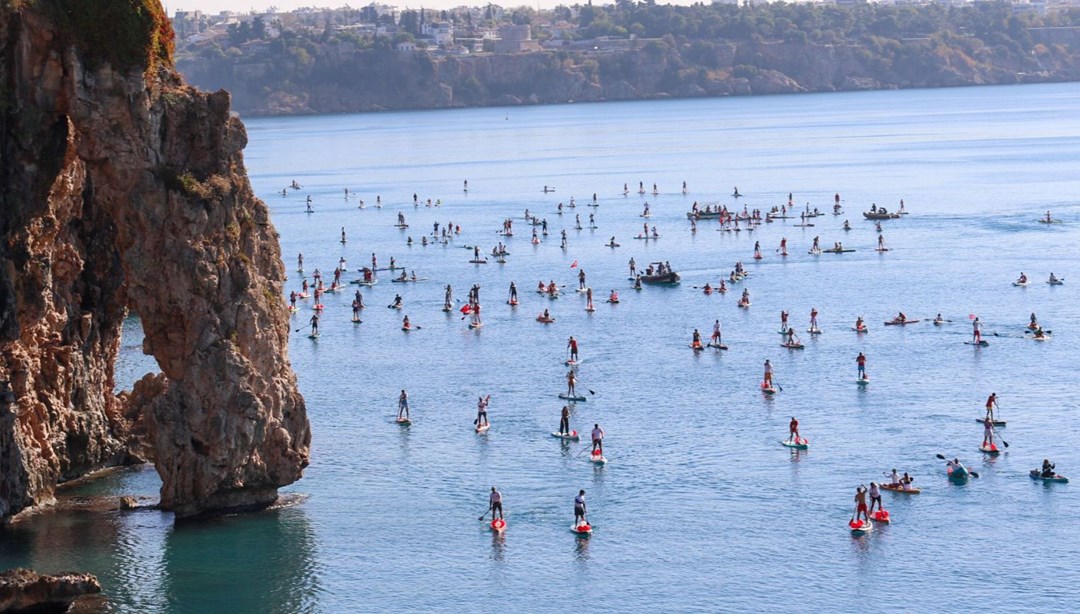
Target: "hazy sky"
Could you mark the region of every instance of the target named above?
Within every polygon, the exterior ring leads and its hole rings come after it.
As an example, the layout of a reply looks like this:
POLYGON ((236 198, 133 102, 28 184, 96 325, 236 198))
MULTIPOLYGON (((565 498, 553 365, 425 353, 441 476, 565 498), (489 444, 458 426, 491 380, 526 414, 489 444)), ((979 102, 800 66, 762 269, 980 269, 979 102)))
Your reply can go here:
MULTIPOLYGON (((282 11, 288 11, 303 7, 338 7, 348 5, 357 8, 369 4, 372 0, 353 0, 349 2, 342 0, 169 0, 162 1, 170 16, 177 10, 199 10, 211 13, 217 13, 223 10, 243 12, 261 11, 273 6, 282 11)), ((488 2, 480 0, 383 0, 380 4, 395 5, 399 7, 444 9, 459 6, 482 6, 488 2)), ((505 7, 529 6, 535 8, 551 8, 560 4, 572 5, 577 3, 585 4, 588 0, 504 0, 492 2, 505 7)), ((693 0, 669 0, 660 4, 689 4, 693 0)), ((611 4, 615 0, 594 0, 594 4, 611 4)))

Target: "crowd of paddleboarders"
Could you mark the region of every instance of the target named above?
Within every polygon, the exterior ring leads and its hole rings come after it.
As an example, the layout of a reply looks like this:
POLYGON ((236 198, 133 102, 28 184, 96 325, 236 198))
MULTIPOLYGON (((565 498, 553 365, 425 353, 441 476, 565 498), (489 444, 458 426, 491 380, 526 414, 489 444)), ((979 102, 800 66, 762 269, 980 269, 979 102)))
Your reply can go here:
MULTIPOLYGON (((744 205, 740 213, 720 203, 700 205, 695 200, 687 216, 692 234, 701 220, 714 221, 721 232, 753 232, 757 226, 797 217, 792 193, 786 203, 765 211, 744 205)), ((895 470, 883 473, 889 480, 856 486, 850 529, 856 536, 871 532, 875 523, 891 523, 890 513, 883 507, 881 489, 902 494, 917 494, 922 491, 913 485, 915 477, 895 470)), ((300 310, 296 302, 313 298, 309 337, 314 340, 320 336, 320 314, 324 312, 323 296, 345 289, 346 257, 339 258, 329 286, 325 286, 319 268, 314 269, 311 282, 302 276, 300 288, 289 292, 288 309, 295 314, 300 310)), ((559 411, 558 429, 551 436, 575 442, 581 438, 570 424, 575 404, 587 402, 579 381, 580 352, 578 339, 571 335, 567 342, 566 392, 557 396, 566 402, 559 411)), ((391 271, 393 283, 419 283, 427 280, 389 258, 389 268, 379 268, 376 254, 371 254, 371 265, 359 268, 360 277, 350 282, 357 285, 351 304, 353 324, 362 324, 361 313, 366 307, 360 287, 372 288, 379 280, 378 271, 391 271)), ((668 261, 656 261, 639 270, 633 257, 628 261, 632 289, 641 291, 644 284, 678 284, 681 278, 668 261)), ((1003 453, 997 443, 1009 448, 997 429, 1007 423, 994 417, 998 396, 992 393, 985 404, 986 415, 977 421, 984 427, 980 452, 991 457, 1003 453)), ((887 252, 880 221, 898 219, 907 213, 902 199, 896 212, 873 204, 862 216, 875 222, 878 252, 887 252)), ((723 342, 721 320, 716 318, 707 343, 698 328, 693 329, 689 346, 696 352, 708 349, 728 350, 723 342)), ((474 284, 460 310, 470 329, 481 329, 480 284, 474 284)), ((462 233, 461 225, 434 223, 430 237, 421 237, 421 245, 454 243, 462 233)), ((726 277, 702 286, 705 295, 728 292, 728 284, 740 283, 750 275, 740 260, 726 277)), ((502 493, 492 486, 487 503, 493 531, 506 530, 502 493)), ((805 347, 789 320, 789 313, 784 309, 780 315, 781 346, 794 351, 805 347)), ((948 480, 956 482, 980 476, 957 459, 937 455, 944 462, 948 480)), ((582 536, 593 533, 586 516, 584 489, 574 497, 574 532, 582 536)), ((607 463, 603 448, 604 431, 597 422, 590 432, 589 460, 598 466, 607 463)), ((790 418, 788 437, 780 443, 797 454, 810 448, 810 441, 801 435, 797 418, 790 418)), ((525 209, 524 220, 533 227, 530 242, 538 246, 549 233, 549 221, 525 209)), ((474 431, 482 436, 492 427, 488 414, 491 394, 478 397, 474 431)), ((584 269, 575 260, 570 269, 577 269, 577 292, 585 296, 586 312, 594 312, 593 292, 584 269)), ((1067 482, 1048 458, 1029 473, 1032 479, 1053 482, 1067 482)), ((769 397, 784 390, 775 380, 773 364, 765 359, 760 390, 769 397)), ((396 422, 407 427, 412 421, 407 390, 400 390, 396 422)), ((562 286, 553 279, 537 282, 536 293, 550 300, 559 298, 562 286)), ((797 214, 801 228, 814 226, 813 219, 826 215, 808 203, 797 214)), ((854 252, 836 240, 831 249, 822 249, 816 235, 807 253, 811 255, 854 252)), ((968 344, 986 348, 981 318, 971 313, 972 337, 968 344)), ((1025 332, 1037 340, 1048 340, 1050 332, 1044 330, 1033 312, 1025 332)), ((861 351, 855 358, 858 385, 868 385, 867 356, 861 351)), ((500 264, 506 264, 510 251, 500 240, 489 253, 500 264)), ((883 324, 904 326, 922 321, 901 312, 883 324)), ((445 284, 442 311, 455 311, 452 284, 445 284)), ((645 222, 637 239, 650 240, 661 238, 657 228, 645 222)), ((821 335, 817 308, 810 308, 808 334, 821 335)), ((486 249, 471 244, 472 264, 487 264, 486 249)), ((513 218, 505 218, 496 233, 503 238, 513 237, 513 218)), ((513 309, 520 301, 515 282, 510 282, 507 304, 513 309)), ((400 327, 405 332, 422 329, 403 314, 400 327)), ((749 289, 744 287, 737 306, 746 309, 751 306, 749 289)), ((400 311, 404 309, 404 298, 398 292, 387 308, 400 311)), ((548 307, 535 318, 546 325, 556 322, 548 307)), ((860 334, 870 330, 860 314, 851 329, 860 334)), ((787 237, 782 237, 775 252, 782 257, 789 256, 787 237)), ((403 230, 410 228, 403 212, 398 212, 395 228, 403 230)), ((844 214, 839 193, 834 196, 833 216, 844 214)), ((753 259, 764 259, 760 241, 754 241, 753 259)), ((560 229, 560 249, 568 249, 567 229, 560 229)), ((654 211, 646 201, 639 217, 650 218, 654 211)), ((611 288, 606 303, 620 303, 618 292, 611 288)), ((931 321, 938 327, 952 322, 939 314, 931 321)), ((1050 273, 1047 284, 1062 285, 1065 280, 1050 273)), ((1022 271, 1014 286, 1028 286, 1029 280, 1022 271)), ((304 256, 297 255, 297 273, 304 274, 304 256)), ((596 228, 595 213, 588 213, 589 228, 596 228)), ((1047 212, 1041 223, 1060 223, 1047 212)), ((341 227, 340 244, 347 244, 346 228, 341 227)), ((305 204, 307 212, 315 212, 310 195, 305 204)), ((442 205, 441 199, 427 200, 427 207, 442 205)), ((594 193, 589 207, 600 207, 598 197, 594 193)), ((575 229, 582 229, 580 214, 575 214, 575 229)), ((555 215, 564 215, 564 205, 559 201, 555 215)), ((614 235, 605 246, 620 247, 614 235)), ((413 193, 413 207, 420 207, 420 197, 413 193)), ((639 183, 638 194, 645 195, 644 181, 639 183)), ((849 220, 844 220, 842 230, 851 230, 849 220)), ((543 193, 554 193, 554 187, 544 186, 543 193)), ((577 207, 571 196, 567 209, 577 207)), ((376 206, 382 208, 381 196, 376 197, 376 206)), ((735 187, 732 197, 743 197, 735 187)), ((689 193, 684 181, 681 193, 689 193)), ((414 245, 410 235, 405 245, 414 245)), ((652 194, 660 194, 655 183, 652 194)), ((295 181, 290 188, 301 189, 295 181)), ((624 196, 630 191, 624 183, 624 196)))

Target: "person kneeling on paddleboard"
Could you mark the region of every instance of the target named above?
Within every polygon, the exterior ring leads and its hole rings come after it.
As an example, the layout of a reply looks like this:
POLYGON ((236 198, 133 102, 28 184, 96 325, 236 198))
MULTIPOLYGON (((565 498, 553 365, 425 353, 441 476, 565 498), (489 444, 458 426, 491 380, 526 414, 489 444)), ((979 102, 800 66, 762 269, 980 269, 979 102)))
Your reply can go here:
POLYGON ((491 493, 489 497, 489 505, 492 516, 492 520, 495 520, 497 514, 498 519, 503 519, 502 496, 500 492, 493 486, 491 489, 491 493))
POLYGON ((798 428, 799 424, 796 418, 792 416, 789 426, 789 441, 796 443, 800 443, 800 436, 798 428))
POLYGON ((557 433, 569 435, 571 432, 569 426, 569 418, 570 412, 568 406, 564 405, 561 411, 560 425, 557 433))
POLYGON ((583 524, 587 523, 586 516, 585 490, 580 490, 574 501, 575 526, 579 526, 583 524))
POLYGON ((603 456, 602 441, 605 434, 598 424, 594 424, 594 428, 591 433, 592 447, 593 454, 599 450, 600 455, 603 456))

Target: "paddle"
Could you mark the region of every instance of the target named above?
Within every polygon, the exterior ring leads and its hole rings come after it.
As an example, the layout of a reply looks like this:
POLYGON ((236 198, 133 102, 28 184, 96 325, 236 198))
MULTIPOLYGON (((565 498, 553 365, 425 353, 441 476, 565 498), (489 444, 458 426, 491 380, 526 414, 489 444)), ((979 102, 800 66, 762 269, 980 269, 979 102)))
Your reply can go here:
POLYGON ((1007 449, 1009 446, 1008 442, 1005 441, 995 429, 991 425, 991 433, 992 433, 998 437, 998 438, 1007 449))
POLYGON ((478 521, 483 521, 491 510, 490 506, 478 519, 478 521))
MULTIPOLYGON (((590 395, 594 395, 596 394, 593 390, 586 387, 585 389, 587 390, 590 395)), ((576 383, 577 385, 581 385, 583 384, 579 381, 577 381, 576 383)))

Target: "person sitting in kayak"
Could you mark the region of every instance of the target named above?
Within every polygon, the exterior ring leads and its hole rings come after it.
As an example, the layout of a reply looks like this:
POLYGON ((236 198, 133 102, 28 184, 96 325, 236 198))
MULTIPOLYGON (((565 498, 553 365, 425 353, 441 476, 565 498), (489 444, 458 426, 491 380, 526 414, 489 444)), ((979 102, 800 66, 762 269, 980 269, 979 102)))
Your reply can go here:
POLYGON ((845 220, 843 226, 843 230, 847 231, 851 229, 850 225, 848 220, 845 220))
POLYGON ((1055 465, 1050 462, 1049 459, 1044 459, 1042 465, 1040 473, 1040 477, 1047 478, 1052 478, 1056 476, 1055 469, 1055 465))
POLYGON ((711 295, 713 291, 712 286, 708 283, 707 282, 703 289, 704 294, 707 295, 711 295))
POLYGON ((868 513, 873 513, 876 505, 879 512, 883 510, 879 486, 875 482, 871 482, 868 493, 869 493, 870 501, 868 513))
POLYGON ((1041 328, 1040 326, 1033 331, 1033 337, 1037 339, 1042 339, 1046 338, 1046 334, 1045 333, 1041 328))
POLYGON ((541 280, 538 284, 537 293, 538 293, 542 294, 546 292, 546 289, 544 284, 541 280))
POLYGON ((719 285, 716 291, 720 293, 726 293, 727 289, 726 285, 724 280, 721 280, 719 285))
POLYGON ((789 423, 789 441, 793 443, 800 443, 800 436, 798 428, 799 423, 795 417, 792 417, 789 423))
POLYGON ((600 428, 598 424, 594 424, 594 428, 591 433, 592 447, 592 453, 599 451, 600 455, 603 456, 602 440, 606 433, 600 428))
POLYGON ((478 427, 482 425, 489 425, 486 408, 487 408, 491 395, 490 394, 485 397, 479 397, 477 405, 478 415, 476 420, 476 424, 478 427))
POLYGON ((763 388, 768 388, 772 386, 772 366, 769 360, 767 358, 764 364, 763 388))
POLYGON ((491 493, 489 497, 489 505, 492 516, 492 520, 496 520, 496 514, 499 519, 503 519, 502 496, 500 492, 493 486, 491 489, 491 493))
POLYGON ((551 320, 550 314, 548 309, 545 309, 543 313, 539 316, 539 320, 542 322, 550 322, 551 320))
POLYGON ((863 318, 860 316, 858 316, 855 324, 855 328, 858 332, 866 329, 863 318))
POLYGON ((947 461, 947 468, 953 470, 949 472, 952 473, 952 471, 963 470, 965 469, 958 459, 955 458, 950 461, 947 461))
POLYGON ((400 281, 405 281, 408 279, 405 270, 403 269, 401 274, 399 278, 397 279, 400 281))
POLYGON ((587 524, 586 515, 585 491, 580 489, 578 494, 574 500, 575 527, 587 524))
POLYGON ((1059 279, 1051 272, 1049 278, 1048 283, 1053 284, 1059 283, 1059 279))
POLYGON ((1022 271, 1018 279, 1018 283, 1023 284, 1027 283, 1027 279, 1026 275, 1022 271))
POLYGON ((901 477, 895 468, 893 468, 891 473, 884 474, 890 479, 890 486, 895 487, 899 487, 901 484, 901 477))
POLYGON ((868 510, 866 502, 866 496, 867 490, 864 486, 860 485, 857 489, 854 499, 857 505, 856 514, 856 518, 861 518, 868 522, 869 522, 868 510))
POLYGON ((405 315, 403 319, 402 328, 407 330, 411 329, 411 326, 410 321, 407 315, 405 315))
POLYGON ((547 288, 547 293, 553 296, 558 294, 558 287, 552 279, 547 288))
POLYGON ((610 292, 608 301, 611 303, 618 303, 619 301, 618 293, 613 289, 610 292))
POLYGON ((571 433, 569 425, 569 420, 570 412, 568 406, 564 405, 562 408, 559 429, 559 434, 569 435, 571 433))
POLYGON ((988 417, 983 420, 984 426, 984 437, 982 446, 986 448, 994 448, 993 436, 994 432, 992 420, 988 417))
POLYGON ((695 328, 693 332, 692 339, 691 347, 695 349, 702 349, 701 338, 699 331, 695 328))
POLYGON ((899 312, 897 317, 893 320, 896 322, 901 323, 906 322, 907 319, 905 314, 903 312, 899 312))
POLYGON ((990 394, 986 402, 985 407, 986 411, 986 415, 985 419, 993 422, 993 412, 997 405, 996 392, 990 394))
POLYGON ((572 398, 576 398, 575 389, 576 381, 576 377, 574 371, 569 370, 566 377, 568 386, 568 391, 566 396, 572 398))

